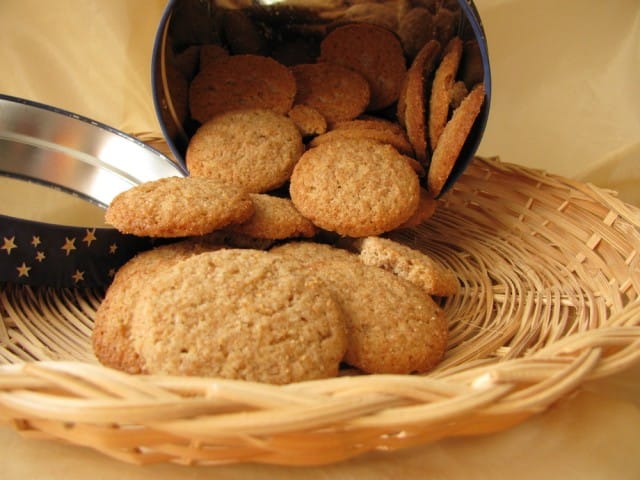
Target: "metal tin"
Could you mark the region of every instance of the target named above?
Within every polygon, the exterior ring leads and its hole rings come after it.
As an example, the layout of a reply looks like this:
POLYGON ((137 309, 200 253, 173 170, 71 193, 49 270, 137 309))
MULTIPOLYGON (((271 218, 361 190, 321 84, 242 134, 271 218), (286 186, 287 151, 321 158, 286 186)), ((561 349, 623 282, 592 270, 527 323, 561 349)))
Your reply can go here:
MULTIPOLYGON (((23 99, 0 95, 0 183, 8 178, 34 183, 66 193, 104 209, 117 194, 143 182, 169 176, 185 176, 185 170, 161 153, 130 136, 106 125, 70 112, 23 99)), ((122 234, 110 227, 93 225, 75 226, 70 218, 68 224, 63 224, 58 220, 20 218, 0 207, 0 281, 7 282, 58 287, 101 287, 110 283, 114 271, 136 253, 151 246, 152 240, 122 234)), ((26 188, 22 191, 26 196, 30 190, 26 188)))
POLYGON ((190 47, 211 44, 222 44, 234 53, 247 53, 268 52, 272 44, 284 35, 297 34, 296 40, 313 42, 326 31, 341 22, 358 21, 387 22, 379 16, 384 10, 380 5, 392 5, 391 14, 396 15, 403 9, 443 6, 455 12, 459 20, 456 33, 466 41, 475 41, 478 60, 479 78, 484 82, 485 98, 482 109, 442 191, 449 189, 472 159, 481 141, 488 118, 491 98, 491 75, 487 40, 479 14, 472 0, 406 0, 382 2, 357 2, 334 0, 322 2, 311 0, 306 1, 290 0, 170 0, 164 12, 156 34, 152 58, 153 94, 155 110, 165 138, 174 157, 184 166, 186 149, 190 138, 199 125, 188 116, 188 84, 198 67, 183 62, 190 47), (259 29, 266 42, 261 44, 261 39, 250 45, 242 45, 234 52, 233 35, 247 26, 246 19, 260 25, 259 29), (179 69, 175 64, 177 54, 182 57, 179 69), (249 52, 241 48, 254 49, 249 52), (367 11, 365 5, 372 6, 367 11))

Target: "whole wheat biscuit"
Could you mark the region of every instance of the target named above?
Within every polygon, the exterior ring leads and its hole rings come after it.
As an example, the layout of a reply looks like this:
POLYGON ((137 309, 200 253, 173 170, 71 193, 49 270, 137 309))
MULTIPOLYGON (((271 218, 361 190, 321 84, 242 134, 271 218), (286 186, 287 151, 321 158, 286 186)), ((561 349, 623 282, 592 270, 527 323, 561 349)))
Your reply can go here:
POLYGON ((406 130, 408 138, 414 150, 416 159, 423 164, 427 164, 430 153, 427 141, 427 112, 425 95, 430 92, 430 85, 433 70, 440 52, 440 44, 432 39, 424 45, 413 61, 406 75, 398 102, 397 117, 406 130))
POLYGON ((334 63, 319 62, 319 63, 302 64, 294 66, 291 69, 296 81, 297 90, 294 103, 311 106, 319 111, 324 117, 329 125, 339 121, 350 120, 361 114, 369 104, 370 96, 369 84, 363 76, 355 71, 334 63))
POLYGON ((303 151, 302 137, 294 122, 290 118, 265 109, 249 109, 232 111, 216 116, 201 126, 192 137, 186 152, 186 166, 192 176, 213 178, 225 183, 241 186, 249 192, 260 193, 275 189, 286 182, 303 151))
POLYGON ((398 99, 402 82, 406 71, 406 64, 402 47, 398 38, 393 32, 377 25, 362 23, 355 23, 339 27, 329 33, 321 43, 319 61, 335 63, 359 72, 368 81, 370 88, 370 102, 367 110, 372 111, 381 109, 390 105, 398 99))
POLYGON ((451 90, 456 80, 456 76, 460 65, 463 48, 462 40, 457 37, 453 37, 447 44, 444 50, 442 59, 435 72, 431 90, 429 105, 429 117, 428 121, 429 139, 432 150, 436 148, 439 139, 449 118, 451 95, 451 90))
POLYGON ((302 104, 294 105, 287 115, 295 123, 303 137, 313 136, 325 133, 327 130, 327 121, 318 110, 310 106, 302 104))
POLYGON ((375 235, 394 229, 406 221, 415 211, 419 202, 419 177, 401 154, 391 146, 364 139, 350 139, 325 143, 306 151, 297 163, 290 180, 291 199, 298 210, 316 225, 326 230, 353 237, 375 235))
POLYGON ((193 240, 186 240, 157 247, 138 254, 120 268, 105 293, 103 300, 96 311, 91 339, 93 351, 97 358, 103 365, 133 374, 142 373, 143 367, 139 356, 132 346, 130 334, 132 313, 138 300, 140 290, 165 268, 194 255, 222 247, 210 243, 193 240))
POLYGON ((396 374, 423 373, 433 368, 441 359, 446 348, 448 334, 447 323, 441 308, 417 286, 382 269, 347 260, 312 260, 308 263, 309 269, 324 279, 345 313, 347 329, 348 348, 343 361, 367 373, 392 373, 396 374))
POLYGON ((250 194, 255 208, 254 214, 247 221, 229 226, 227 230, 257 238, 272 239, 282 239, 298 237, 311 237, 315 235, 317 230, 311 221, 300 214, 290 199, 277 197, 265 194, 250 194))
POLYGON ((249 218, 255 209, 248 194, 242 188, 223 184, 213 179, 190 177, 168 177, 138 185, 117 195, 108 207, 105 214, 105 220, 120 232, 141 236, 172 238, 206 234, 234 222, 241 222, 249 218))
POLYGON ((143 361, 146 372, 167 374, 210 376, 280 384, 335 376, 346 349, 345 319, 341 309, 322 281, 302 270, 301 263, 262 251, 226 249, 191 257, 163 271, 162 277, 148 283, 135 309, 131 332, 134 347, 143 361))
POLYGON ((482 83, 475 86, 455 111, 447 124, 433 153, 427 176, 428 189, 436 198, 442 190, 452 170, 483 104, 485 92, 482 83))
POLYGON ((454 272, 440 264, 425 253, 390 239, 378 237, 368 237, 355 241, 355 246, 359 253, 359 258, 364 264, 385 269, 405 279, 418 286, 430 295, 439 296, 447 296, 454 295, 458 290, 459 284, 454 272))
POLYGON ((296 91, 295 79, 289 69, 270 57, 248 54, 242 55, 220 56, 203 67, 190 84, 189 97, 189 105, 192 118, 202 123, 221 113, 239 109, 265 108, 281 114, 286 114, 292 107, 296 91))

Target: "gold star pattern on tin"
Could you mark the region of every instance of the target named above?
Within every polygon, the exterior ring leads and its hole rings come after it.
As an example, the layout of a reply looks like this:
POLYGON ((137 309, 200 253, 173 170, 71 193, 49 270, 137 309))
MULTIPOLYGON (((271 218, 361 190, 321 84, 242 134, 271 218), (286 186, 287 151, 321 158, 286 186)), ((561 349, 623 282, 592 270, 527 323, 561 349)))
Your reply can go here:
POLYGON ((0 250, 5 250, 9 256, 10 255, 11 255, 12 250, 19 247, 15 244, 15 236, 10 237, 12 238, 3 237, 4 242, 2 247, 0 247, 0 250))
POLYGON ((43 261, 46 259, 46 256, 44 252, 42 251, 37 251, 36 255, 35 256, 35 260, 41 263, 43 261))
POLYGON ((111 254, 115 254, 118 248, 117 244, 114 243, 109 246, 109 253, 111 254))
POLYGON ((76 238, 71 238, 65 237, 65 244, 60 248, 66 252, 66 256, 69 256, 70 252, 74 250, 76 250, 75 242, 76 238))
POLYGON ((32 238, 31 245, 37 248, 41 243, 41 240, 39 236, 33 236, 32 238))
POLYGON ((32 267, 27 266, 24 261, 20 266, 16 268, 18 272, 18 277, 29 277, 29 271, 30 271, 32 267))
POLYGON ((82 241, 88 245, 86 246, 91 246, 91 242, 92 243, 97 240, 96 236, 95 235, 96 229, 94 228, 92 229, 88 229, 86 230, 86 234, 82 241))
POLYGON ((76 270, 74 274, 73 273, 72 278, 76 284, 84 280, 84 271, 76 270))

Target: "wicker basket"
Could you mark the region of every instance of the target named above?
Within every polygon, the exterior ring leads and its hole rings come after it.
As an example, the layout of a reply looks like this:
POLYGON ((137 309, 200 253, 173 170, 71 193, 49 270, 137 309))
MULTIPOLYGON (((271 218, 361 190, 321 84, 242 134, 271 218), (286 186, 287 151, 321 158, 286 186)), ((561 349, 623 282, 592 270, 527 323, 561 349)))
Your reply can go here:
POLYGON ((476 159, 446 197, 434 218, 421 228, 396 234, 401 241, 428 251, 459 273, 462 289, 443 304, 450 321, 451 341, 447 356, 437 370, 425 376, 373 375, 351 376, 280 386, 212 379, 157 376, 131 376, 102 367, 95 361, 89 342, 93 315, 102 295, 100 291, 59 291, 4 285, 0 295, 0 397, 0 420, 29 436, 55 438, 95 449, 108 455, 132 463, 173 462, 187 464, 250 462, 306 465, 336 462, 373 450, 396 450, 446 437, 487 434, 516 424, 575 391, 583 382, 617 372, 640 359, 640 211, 596 187, 490 159, 476 159))

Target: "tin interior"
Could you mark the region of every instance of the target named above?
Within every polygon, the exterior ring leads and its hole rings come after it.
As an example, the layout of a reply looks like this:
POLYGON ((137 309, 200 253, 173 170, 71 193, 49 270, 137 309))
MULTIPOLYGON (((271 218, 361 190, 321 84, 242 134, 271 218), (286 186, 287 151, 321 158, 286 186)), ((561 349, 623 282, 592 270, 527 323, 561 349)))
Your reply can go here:
MULTIPOLYGON (((469 77, 469 83, 483 81, 486 93, 483 106, 443 191, 447 190, 463 171, 477 150, 487 122, 491 93, 491 79, 487 43, 481 21, 473 2, 465 0, 428 0, 373 2, 294 0, 283 1, 271 0, 252 1, 234 0, 172 0, 168 5, 161 20, 156 36, 152 61, 153 93, 156 111, 164 135, 175 158, 184 166, 184 159, 189 139, 200 125, 188 115, 188 84, 197 72, 198 66, 193 53, 199 46, 213 44, 222 45, 232 54, 250 53, 271 56, 285 65, 315 61, 322 39, 330 29, 347 22, 368 22, 386 26, 393 30, 403 9, 422 8, 434 10, 443 7, 453 12, 456 21, 446 27, 449 36, 457 35, 471 47, 473 60, 461 65, 462 75, 469 77)), ((392 117, 392 108, 385 112, 375 112, 376 115, 392 117)), ((412 53, 407 51, 407 65, 411 60, 412 53)))

